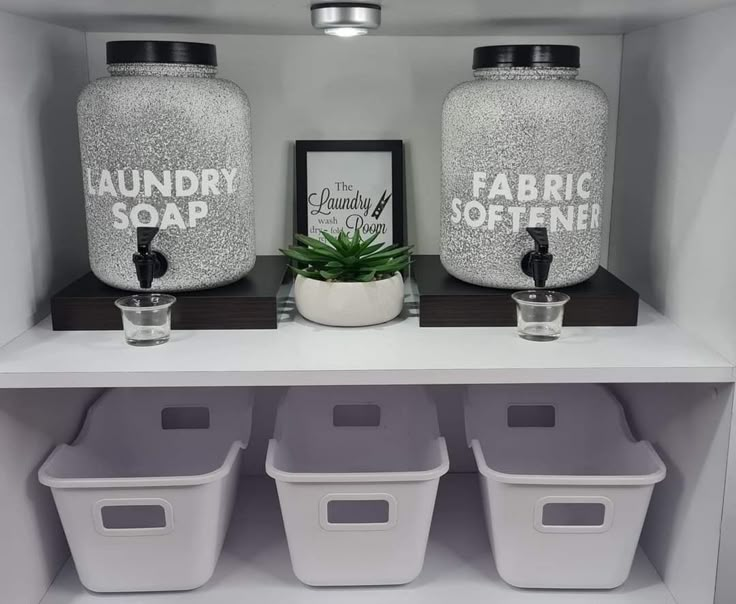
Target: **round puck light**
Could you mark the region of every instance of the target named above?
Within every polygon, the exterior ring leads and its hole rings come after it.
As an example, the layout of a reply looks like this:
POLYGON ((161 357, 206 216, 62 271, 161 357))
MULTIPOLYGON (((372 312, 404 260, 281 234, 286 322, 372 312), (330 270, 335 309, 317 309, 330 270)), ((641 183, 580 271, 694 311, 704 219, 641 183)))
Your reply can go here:
POLYGON ((379 4, 366 3, 332 2, 330 3, 319 3, 311 6, 311 20, 313 27, 329 35, 341 37, 353 37, 366 34, 370 30, 379 28, 381 21, 381 8, 379 4))

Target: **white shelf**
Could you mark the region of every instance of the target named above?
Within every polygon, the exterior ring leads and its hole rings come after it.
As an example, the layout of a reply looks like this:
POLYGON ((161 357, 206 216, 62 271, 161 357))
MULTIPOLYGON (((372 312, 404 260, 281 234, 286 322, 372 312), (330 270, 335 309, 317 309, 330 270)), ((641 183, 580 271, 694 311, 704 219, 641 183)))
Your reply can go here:
POLYGON ((509 587, 499 577, 493 564, 483 518, 476 475, 447 475, 442 479, 423 573, 415 582, 403 587, 319 589, 305 587, 293 576, 274 485, 268 478, 246 478, 240 492, 225 547, 213 579, 204 587, 192 592, 103 596, 88 592, 80 585, 72 562, 68 562, 40 604, 171 604, 232 604, 238 602, 306 604, 371 604, 379 601, 392 604, 446 604, 450 602, 517 604, 676 604, 670 593, 642 551, 638 552, 628 581, 620 588, 610 591, 568 591, 522 590, 509 587))
MULTIPOLYGON (((418 35, 480 35, 503 32, 516 33, 556 34, 560 33, 617 34, 680 18, 728 4, 730 0, 664 0, 644 2, 640 0, 589 0, 583 3, 578 0, 548 0, 544 2, 520 2, 516 0, 499 0, 483 2, 476 0, 380 0, 383 10, 382 34, 418 35)), ((204 6, 198 0, 180 0, 173 3, 166 0, 151 0, 115 3, 85 0, 0 0, 0 9, 89 31, 285 34, 313 34, 309 19, 309 5, 315 3, 304 0, 210 0, 204 6)))
POLYGON ((609 327, 565 328, 562 339, 552 343, 533 343, 520 339, 513 328, 420 328, 413 294, 409 294, 406 316, 384 325, 365 328, 330 328, 310 323, 297 315, 291 299, 286 299, 278 330, 173 331, 171 342, 155 348, 134 348, 124 343, 121 331, 85 332, 53 332, 49 318, 0 349, 0 388, 325 385, 388 384, 550 383, 733 382, 734 366, 645 304, 640 305, 639 327, 609 327))

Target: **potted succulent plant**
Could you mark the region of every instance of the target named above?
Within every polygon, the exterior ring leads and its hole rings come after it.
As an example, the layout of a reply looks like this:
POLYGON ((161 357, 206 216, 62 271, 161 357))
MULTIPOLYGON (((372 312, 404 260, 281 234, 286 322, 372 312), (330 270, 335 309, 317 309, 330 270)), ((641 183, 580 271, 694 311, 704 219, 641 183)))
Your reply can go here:
POLYGON ((322 230, 323 241, 302 235, 296 235, 297 245, 280 251, 291 260, 291 269, 296 275, 294 291, 297 308, 301 315, 314 322, 335 326, 362 326, 382 323, 397 317, 403 308, 404 284, 401 272, 411 263, 411 246, 388 245, 375 242, 377 235, 373 235, 365 240, 357 230, 350 236, 342 230, 336 237, 322 230))

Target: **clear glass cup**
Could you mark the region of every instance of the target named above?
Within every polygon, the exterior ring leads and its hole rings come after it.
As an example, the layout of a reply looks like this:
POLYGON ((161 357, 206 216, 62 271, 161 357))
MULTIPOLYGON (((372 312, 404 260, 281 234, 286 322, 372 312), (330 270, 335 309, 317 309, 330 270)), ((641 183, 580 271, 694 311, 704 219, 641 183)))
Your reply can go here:
POLYGON ((149 293, 132 295, 115 300, 115 305, 121 310, 125 337, 127 343, 134 346, 153 346, 165 343, 169 340, 171 329, 171 308, 176 301, 175 297, 167 294, 149 293))
POLYGON ((562 330, 564 307, 569 300, 569 296, 560 292, 540 290, 527 290, 514 293, 512 297, 517 306, 517 329, 520 336, 525 339, 533 341, 553 341, 560 337, 562 330))

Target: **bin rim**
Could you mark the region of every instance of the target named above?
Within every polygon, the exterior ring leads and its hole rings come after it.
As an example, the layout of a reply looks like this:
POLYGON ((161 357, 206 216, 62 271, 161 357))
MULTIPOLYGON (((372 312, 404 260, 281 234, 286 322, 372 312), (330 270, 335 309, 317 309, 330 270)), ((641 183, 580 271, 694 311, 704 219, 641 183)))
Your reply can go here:
POLYGON ((416 482, 436 480, 449 471, 449 457, 445 440, 442 436, 433 439, 433 444, 438 450, 440 457, 440 463, 437 467, 426 470, 395 472, 337 472, 333 473, 325 472, 290 472, 276 468, 274 462, 275 452, 280 443, 275 439, 269 439, 265 468, 267 475, 278 481, 290 483, 310 483, 314 484, 325 483, 378 483, 401 482, 416 482))
POLYGON ((472 438, 470 445, 475 457, 480 474, 497 482, 509 484, 546 485, 573 486, 636 486, 651 485, 661 482, 666 476, 666 467, 650 442, 646 441, 638 441, 639 445, 645 447, 657 467, 655 471, 648 474, 636 475, 561 475, 511 474, 498 471, 493 469, 487 464, 480 441, 472 438))
POLYGON ((52 475, 49 471, 50 466, 56 457, 62 454, 65 450, 79 445, 70 445, 64 444, 57 446, 38 471, 38 478, 40 483, 54 489, 87 489, 102 488, 106 489, 123 488, 147 488, 197 486, 220 480, 230 472, 241 450, 245 449, 246 445, 242 441, 238 440, 232 443, 222 464, 213 471, 198 475, 176 476, 160 476, 126 477, 63 478, 52 475))

